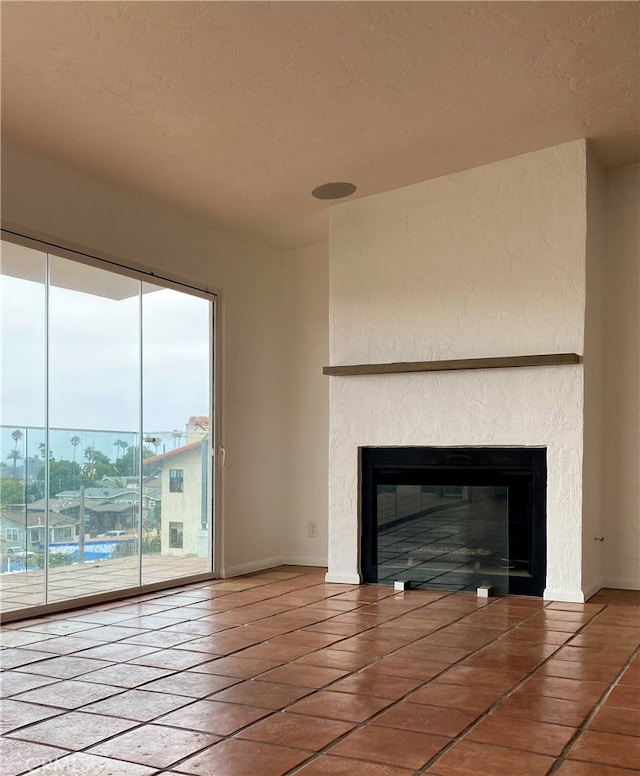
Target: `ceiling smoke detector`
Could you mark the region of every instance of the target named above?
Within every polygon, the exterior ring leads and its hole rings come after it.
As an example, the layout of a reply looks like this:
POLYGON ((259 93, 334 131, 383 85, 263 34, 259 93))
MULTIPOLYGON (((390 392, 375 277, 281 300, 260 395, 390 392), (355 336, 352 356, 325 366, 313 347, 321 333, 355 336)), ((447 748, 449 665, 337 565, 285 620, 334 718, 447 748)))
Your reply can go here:
POLYGON ((356 191, 356 186, 349 182, 329 182, 316 187, 311 193, 314 198, 322 200, 333 200, 348 197, 356 191))

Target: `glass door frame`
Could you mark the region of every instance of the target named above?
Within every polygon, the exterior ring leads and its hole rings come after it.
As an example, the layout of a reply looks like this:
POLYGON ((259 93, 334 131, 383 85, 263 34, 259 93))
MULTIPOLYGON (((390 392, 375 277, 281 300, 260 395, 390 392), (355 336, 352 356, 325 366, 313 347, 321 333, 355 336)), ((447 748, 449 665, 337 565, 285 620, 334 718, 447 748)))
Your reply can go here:
MULTIPOLYGON (((45 542, 44 594, 46 603, 0 612, 0 621, 7 623, 50 613, 76 609, 107 601, 124 599, 146 593, 219 578, 223 555, 222 540, 222 512, 220 500, 222 469, 224 465, 224 450, 220 443, 221 399, 220 355, 222 351, 220 319, 221 290, 195 286, 188 282, 142 269, 103 254, 91 253, 77 246, 54 243, 44 237, 26 235, 11 228, 4 226, 1 230, 1 240, 47 254, 45 304, 48 307, 49 255, 62 258, 134 279, 202 298, 210 303, 209 328, 209 411, 211 420, 208 432, 208 471, 207 496, 208 522, 210 526, 209 555, 209 571, 150 583, 142 584, 142 563, 144 558, 140 541, 138 552, 140 561, 137 585, 107 592, 53 602, 46 602, 48 575, 48 542, 45 542)), ((49 454, 48 395, 46 395, 45 418, 45 454, 47 463, 49 454)), ((49 500, 48 464, 45 470, 45 496, 47 505, 49 500)), ((45 382, 48 382, 49 369, 47 347, 45 343, 45 382)), ((45 535, 48 535, 48 507, 45 507, 45 535)), ((48 334, 44 340, 48 344, 48 334)))

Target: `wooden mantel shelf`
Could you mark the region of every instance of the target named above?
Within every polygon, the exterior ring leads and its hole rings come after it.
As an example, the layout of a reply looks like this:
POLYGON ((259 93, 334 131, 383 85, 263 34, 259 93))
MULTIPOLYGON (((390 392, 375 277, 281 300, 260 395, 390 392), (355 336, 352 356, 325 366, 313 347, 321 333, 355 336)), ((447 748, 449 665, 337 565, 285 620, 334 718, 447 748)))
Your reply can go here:
POLYGON ((442 371, 511 368, 568 365, 582 363, 582 357, 574 353, 558 353, 553 354, 527 355, 433 361, 411 362, 399 362, 372 364, 361 364, 323 367, 323 374, 333 376, 347 376, 442 371))

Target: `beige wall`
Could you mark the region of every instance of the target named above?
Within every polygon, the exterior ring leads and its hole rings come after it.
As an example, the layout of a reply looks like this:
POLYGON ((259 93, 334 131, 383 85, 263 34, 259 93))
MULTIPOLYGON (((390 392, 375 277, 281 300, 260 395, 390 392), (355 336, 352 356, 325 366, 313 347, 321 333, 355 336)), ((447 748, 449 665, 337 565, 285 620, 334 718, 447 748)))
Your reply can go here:
POLYGON ((583 477, 582 584, 586 598, 602 587, 603 577, 603 494, 602 490, 604 454, 603 448, 604 400, 604 295, 605 276, 604 249, 605 244, 604 223, 604 177, 602 169, 593 154, 589 153, 587 157, 587 224, 585 257, 586 269, 584 374, 584 444, 583 477))
POLYGON ((328 245, 324 243, 285 254, 283 262, 283 301, 285 364, 286 448, 284 461, 285 473, 285 505, 283 527, 283 542, 285 559, 293 564, 326 565, 328 536, 327 506, 328 454, 328 402, 329 378, 322 374, 322 367, 329 362, 328 343, 328 245), (309 522, 315 523, 316 537, 309 536, 309 522))
POLYGON ((6 143, 2 147, 2 185, 3 225, 10 225, 27 234, 44 235, 63 244, 73 243, 179 280, 223 290, 219 322, 222 327, 222 415, 221 442, 226 450, 226 463, 221 482, 223 569, 228 575, 279 563, 282 558, 284 420, 282 356, 281 270, 280 255, 230 236, 165 205, 154 202, 48 158, 6 143))
POLYGON ((605 321, 605 418, 603 526, 604 581, 607 586, 640 589, 640 164, 611 170, 606 176, 605 321))

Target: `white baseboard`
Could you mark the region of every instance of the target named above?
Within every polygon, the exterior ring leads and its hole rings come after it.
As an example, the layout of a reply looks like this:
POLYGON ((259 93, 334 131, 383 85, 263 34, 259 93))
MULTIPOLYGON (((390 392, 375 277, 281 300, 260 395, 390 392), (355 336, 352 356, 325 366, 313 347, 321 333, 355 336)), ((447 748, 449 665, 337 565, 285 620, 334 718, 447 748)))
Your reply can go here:
POLYGON ((622 577, 606 577, 602 583, 602 587, 618 589, 635 590, 640 590, 640 578, 622 577))
POLYGON ((584 593, 581 591, 575 591, 557 590, 546 588, 543 595, 543 600, 571 603, 584 603, 585 599, 584 593))
POLYGON ((257 572, 283 565, 284 561, 282 557, 268 558, 228 567, 220 571, 220 578, 229 578, 257 572))
POLYGON ((597 581, 589 585, 585 588, 583 592, 584 596, 584 600, 587 601, 601 589, 604 585, 602 579, 598 579, 597 581))
POLYGON ((305 566, 318 567, 327 567, 327 558, 325 557, 320 558, 308 556, 287 556, 282 561, 283 565, 305 566))
POLYGON ((325 582, 332 583, 356 585, 361 584, 361 576, 357 573, 342 573, 328 572, 325 576, 325 582))

